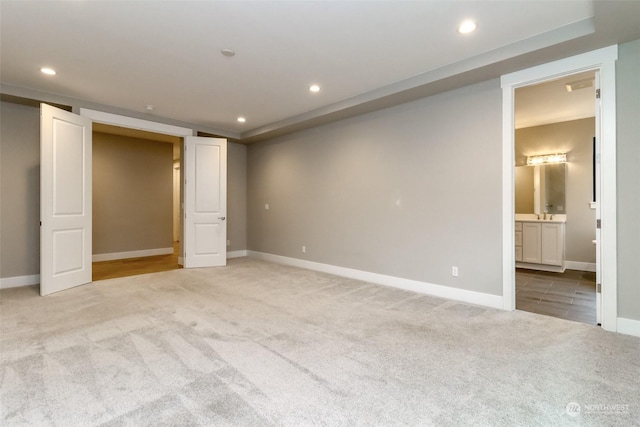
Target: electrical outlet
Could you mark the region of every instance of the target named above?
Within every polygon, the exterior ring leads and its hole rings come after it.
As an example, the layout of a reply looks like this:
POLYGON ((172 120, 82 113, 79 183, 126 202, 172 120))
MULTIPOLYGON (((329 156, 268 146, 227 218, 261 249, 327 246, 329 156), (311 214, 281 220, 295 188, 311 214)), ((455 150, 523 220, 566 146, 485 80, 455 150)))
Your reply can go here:
POLYGON ((306 246, 302 246, 302 250, 301 248, 302 253, 306 253, 306 246))
POLYGON ((269 204, 267 204, 269 203, 265 204, 265 210, 267 210, 267 212, 270 208, 269 204))
POLYGON ((231 241, 229 240, 227 240, 227 246, 230 246, 231 245, 231 241))
POLYGON ((452 270, 451 273, 453 277, 458 277, 459 275, 458 267, 456 266, 452 266, 452 270))

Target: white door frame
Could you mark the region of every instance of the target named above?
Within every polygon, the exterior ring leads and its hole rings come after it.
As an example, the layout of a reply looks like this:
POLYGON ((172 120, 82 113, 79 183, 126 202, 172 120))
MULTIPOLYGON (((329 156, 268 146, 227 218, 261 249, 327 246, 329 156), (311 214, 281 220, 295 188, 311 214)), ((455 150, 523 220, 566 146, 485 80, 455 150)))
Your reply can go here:
MULTIPOLYGON (((194 136, 196 132, 192 129, 141 119, 133 118, 89 109, 81 108, 80 115, 89 118, 94 122, 116 126, 169 135, 181 137, 194 136)), ((183 256, 182 252, 183 248, 181 244, 179 259, 179 264, 182 265, 183 260, 183 256)), ((182 187, 181 192, 182 195, 182 187)))
POLYGON ((602 309, 602 328, 609 331, 617 332, 617 222, 616 211, 617 207, 616 184, 616 91, 615 62, 618 56, 618 46, 615 45, 505 75, 500 78, 503 91, 503 143, 502 147, 503 173, 502 189, 503 241, 503 309, 511 311, 515 309, 515 242, 514 230, 515 226, 514 187, 514 141, 515 137, 514 98, 515 89, 583 71, 600 70, 601 100, 602 113, 601 118, 600 164, 601 168, 600 193, 597 200, 602 224, 600 248, 601 257, 602 309))

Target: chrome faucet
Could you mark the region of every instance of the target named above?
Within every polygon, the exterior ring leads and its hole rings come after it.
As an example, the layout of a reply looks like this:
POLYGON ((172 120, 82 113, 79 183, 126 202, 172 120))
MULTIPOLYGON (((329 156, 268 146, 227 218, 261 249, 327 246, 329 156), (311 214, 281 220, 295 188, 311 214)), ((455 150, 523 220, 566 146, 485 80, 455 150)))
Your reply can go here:
POLYGON ((546 220, 547 218, 547 213, 549 213, 545 210, 543 213, 543 219, 546 220))
POLYGON ((550 214, 549 216, 549 220, 552 220, 553 218, 553 214, 550 214))
POLYGON ((538 214, 536 214, 537 218, 537 220, 540 220, 540 215, 538 214))

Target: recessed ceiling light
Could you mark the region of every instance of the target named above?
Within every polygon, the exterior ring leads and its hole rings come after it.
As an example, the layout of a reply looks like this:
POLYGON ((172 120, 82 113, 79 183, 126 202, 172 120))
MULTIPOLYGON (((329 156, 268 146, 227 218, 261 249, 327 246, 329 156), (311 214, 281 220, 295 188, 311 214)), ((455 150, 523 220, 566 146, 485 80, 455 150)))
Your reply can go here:
POLYGON ((462 34, 465 34, 473 32, 476 28, 477 26, 475 22, 471 20, 465 20, 460 24, 458 28, 458 32, 462 34))
POLYGON ((40 69, 41 72, 48 75, 56 75, 56 71, 54 69, 46 67, 44 67, 40 69))
POLYGON ((235 51, 231 49, 227 48, 221 50, 222 55, 226 56, 227 57, 231 57, 235 56, 235 51))
POLYGON ((242 117, 238 117, 237 120, 240 123, 244 123, 246 122, 246 118, 242 117))
POLYGON ((310 92, 316 93, 320 91, 320 87, 316 84, 314 84, 310 86, 309 89, 310 92))

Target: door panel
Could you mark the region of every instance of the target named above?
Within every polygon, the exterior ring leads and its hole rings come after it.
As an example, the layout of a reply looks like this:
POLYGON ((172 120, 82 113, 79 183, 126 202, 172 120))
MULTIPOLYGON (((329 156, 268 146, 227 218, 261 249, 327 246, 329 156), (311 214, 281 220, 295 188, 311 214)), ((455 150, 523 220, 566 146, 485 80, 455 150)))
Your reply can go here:
POLYGON ((185 137, 185 152, 185 251, 184 264, 185 268, 197 267, 220 266, 226 265, 226 140, 215 138, 185 137))
POLYGON ((91 282, 92 224, 91 188, 92 180, 92 138, 91 120, 42 103, 41 108, 41 275, 40 294, 44 295, 91 282))
POLYGON ((541 224, 541 262, 542 264, 563 266, 564 256, 563 250, 564 246, 564 240, 562 231, 563 229, 561 225, 557 224, 541 224))
POLYGON ((523 223, 523 250, 522 261, 530 263, 541 263, 541 233, 540 224, 526 223, 523 223))
MULTIPOLYGON (((599 223, 602 216, 601 195, 601 143, 602 139, 601 126, 602 109, 601 101, 599 96, 595 96, 595 135, 594 154, 595 160, 594 164, 595 184, 595 197, 596 215, 595 234, 596 256, 596 320, 597 324, 602 324, 602 290, 601 286, 603 286, 601 265, 602 261, 601 230, 599 223)), ((595 88, 597 94, 600 90, 600 71, 595 72, 595 88)))

